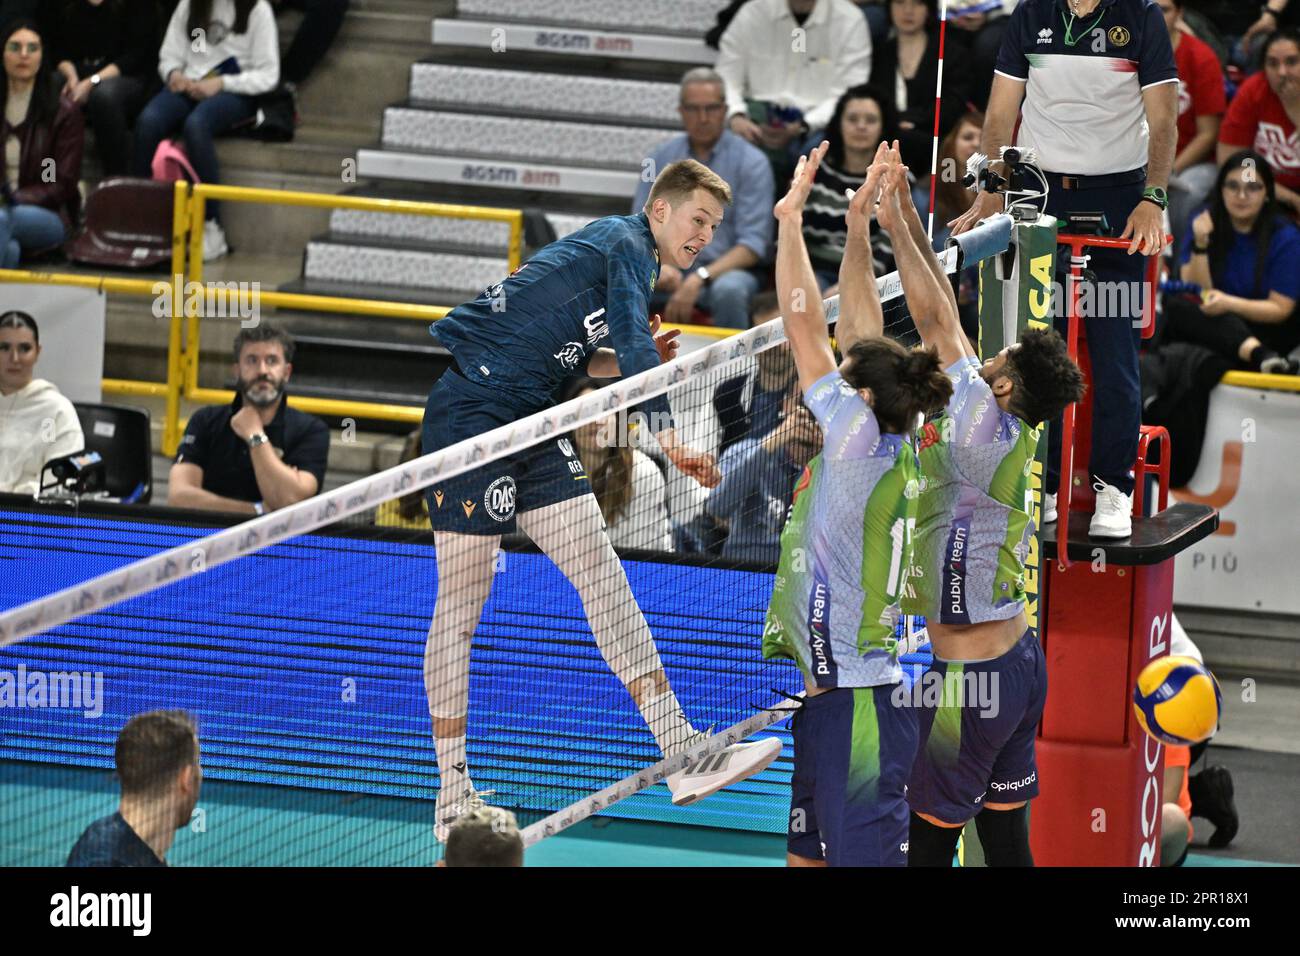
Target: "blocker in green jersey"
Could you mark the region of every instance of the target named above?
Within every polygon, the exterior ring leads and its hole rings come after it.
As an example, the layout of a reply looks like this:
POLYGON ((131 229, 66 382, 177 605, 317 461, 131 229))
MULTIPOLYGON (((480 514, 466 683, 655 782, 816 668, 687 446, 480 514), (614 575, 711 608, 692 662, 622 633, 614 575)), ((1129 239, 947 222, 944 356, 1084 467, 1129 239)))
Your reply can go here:
POLYGON ((884 320, 871 266, 868 209, 885 168, 874 164, 847 212, 848 241, 840 275, 840 316, 836 338, 846 357, 838 367, 828 337, 824 309, 802 236, 802 211, 825 146, 801 159, 789 194, 775 207, 780 229, 776 278, 787 337, 793 350, 805 403, 823 431, 823 449, 801 476, 781 542, 781 555, 763 639, 764 656, 792 658, 805 676, 806 699, 792 726, 795 754, 787 859, 790 865, 902 865, 906 862, 907 818, 904 788, 917 743, 917 710, 893 705, 892 692, 902 679, 894 634, 901 596, 913 564, 911 541, 920 487, 917 458, 911 435, 923 412, 940 408, 952 390, 934 351, 912 351, 880 336, 884 320))
POLYGON ((910 865, 950 866, 961 826, 974 816, 989 865, 1031 865, 1025 802, 1038 792, 1032 742, 1047 690, 1042 650, 1024 615, 1024 565, 1034 531, 1029 477, 1040 433, 1037 424, 1053 418, 1082 394, 1082 376, 1058 334, 1035 329, 982 365, 960 328, 955 298, 911 201, 906 167, 892 150, 880 208, 880 220, 891 233, 908 307, 923 342, 937 351, 954 387, 944 415, 923 430, 920 457, 922 485, 916 531, 916 587, 906 609, 925 615, 936 664, 921 681, 946 688, 944 694, 917 693, 910 699, 921 706, 921 743, 907 788, 912 814, 908 840, 910 865), (991 694, 968 694, 972 682, 991 694), (947 687, 962 692, 952 701, 947 687))

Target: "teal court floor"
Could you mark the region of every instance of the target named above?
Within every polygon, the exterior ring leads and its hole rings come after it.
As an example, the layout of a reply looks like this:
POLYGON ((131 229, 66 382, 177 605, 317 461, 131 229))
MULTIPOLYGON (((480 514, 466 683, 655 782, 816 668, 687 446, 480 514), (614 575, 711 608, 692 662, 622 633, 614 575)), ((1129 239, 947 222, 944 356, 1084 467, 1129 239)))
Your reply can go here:
MULTIPOLYGON (((168 861, 174 866, 429 866, 438 859, 427 802, 212 781, 205 782, 196 816, 190 826, 179 831, 168 861)), ((525 864, 532 867, 781 866, 784 862, 784 837, 779 835, 594 817, 529 849, 525 864)), ((0 865, 60 866, 85 824, 116 809, 116 786, 110 773, 28 763, 0 763, 0 865)), ((1269 810, 1282 808, 1281 794, 1257 785, 1266 777, 1288 781, 1300 768, 1300 756, 1221 748, 1213 751, 1215 760, 1230 767, 1236 778, 1243 827, 1232 847, 1218 852, 1198 845, 1188 857, 1188 866, 1300 865, 1296 824, 1269 810)), ((1198 843, 1202 843, 1211 826, 1198 819, 1198 843)))

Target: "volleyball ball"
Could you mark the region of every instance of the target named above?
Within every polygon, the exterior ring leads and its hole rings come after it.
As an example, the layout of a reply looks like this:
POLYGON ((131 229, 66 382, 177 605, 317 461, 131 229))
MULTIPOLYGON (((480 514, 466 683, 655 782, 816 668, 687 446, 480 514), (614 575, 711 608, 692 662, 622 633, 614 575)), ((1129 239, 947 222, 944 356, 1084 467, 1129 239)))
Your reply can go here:
POLYGON ((1191 657, 1172 655, 1150 661, 1140 674, 1133 695, 1133 705, 1137 720, 1147 734, 1164 744, 1188 746, 1208 739, 1217 729, 1221 707, 1221 693, 1217 680, 1202 663, 1191 657))

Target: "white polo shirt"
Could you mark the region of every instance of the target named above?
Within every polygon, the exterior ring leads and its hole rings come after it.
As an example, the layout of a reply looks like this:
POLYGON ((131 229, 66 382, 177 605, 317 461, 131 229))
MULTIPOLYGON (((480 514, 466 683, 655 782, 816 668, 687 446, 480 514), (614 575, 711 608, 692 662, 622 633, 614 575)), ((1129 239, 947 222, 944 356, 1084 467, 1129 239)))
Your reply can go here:
POLYGON ((862 10, 847 0, 819 0, 801 27, 790 11, 787 0, 751 0, 739 10, 721 37, 715 69, 725 80, 728 115, 746 112, 746 98, 800 108, 810 129, 824 128, 831 118, 836 101, 849 87, 868 82, 871 65, 871 38, 862 10))
POLYGON ((1161 10, 1152 0, 1104 0, 1090 16, 1073 17, 1065 0, 1024 0, 1011 16, 1003 40, 995 73, 1027 85, 1016 145, 1035 147, 1043 170, 1073 176, 1106 175, 1139 169, 1148 163, 1149 131, 1141 92, 1156 85, 1178 82, 1177 66, 1161 10))

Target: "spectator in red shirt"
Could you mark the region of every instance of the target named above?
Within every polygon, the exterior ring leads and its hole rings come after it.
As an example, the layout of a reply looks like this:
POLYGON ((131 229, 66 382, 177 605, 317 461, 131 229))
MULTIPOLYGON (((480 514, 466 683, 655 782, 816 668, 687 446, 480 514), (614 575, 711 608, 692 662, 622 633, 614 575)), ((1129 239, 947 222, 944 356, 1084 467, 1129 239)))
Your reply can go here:
POLYGON ((1277 200, 1293 213, 1300 212, 1300 138, 1289 114, 1300 115, 1300 32, 1293 28, 1284 28, 1271 36, 1264 47, 1264 71, 1252 76, 1242 84, 1228 111, 1220 131, 1216 157, 1220 166, 1231 155, 1244 148, 1251 148, 1266 158, 1275 175, 1277 200))
POLYGON ((1169 213, 1173 236, 1175 261, 1179 261, 1180 248, 1192 211, 1204 203, 1216 180, 1215 148, 1226 103, 1224 80, 1221 66, 1212 49, 1188 30, 1183 21, 1184 0, 1156 0, 1162 11, 1174 51, 1180 81, 1178 103, 1178 142, 1169 189, 1169 213))

